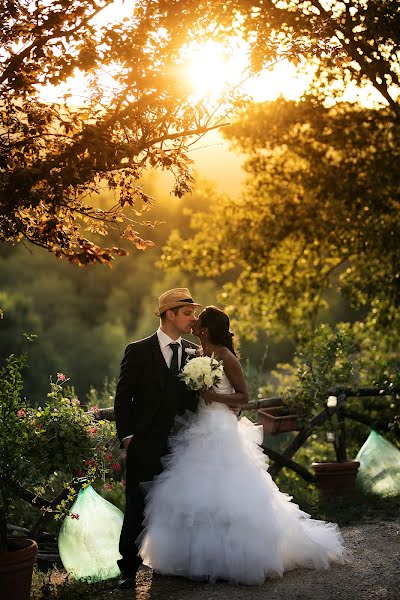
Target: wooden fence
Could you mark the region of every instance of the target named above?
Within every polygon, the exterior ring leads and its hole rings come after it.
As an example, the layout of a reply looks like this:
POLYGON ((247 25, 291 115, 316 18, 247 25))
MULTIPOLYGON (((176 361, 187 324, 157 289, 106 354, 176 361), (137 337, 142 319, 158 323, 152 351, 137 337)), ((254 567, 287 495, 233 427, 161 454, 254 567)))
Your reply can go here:
MULTIPOLYGON (((300 428, 297 434, 284 451, 280 453, 264 444, 262 446, 265 454, 274 461, 269 470, 270 475, 275 478, 283 467, 287 467, 295 472, 306 481, 312 483, 316 481, 315 475, 302 465, 296 462, 292 458, 295 454, 314 432, 318 428, 333 417, 337 417, 338 434, 334 441, 335 450, 337 462, 347 462, 346 419, 352 420, 374 428, 379 431, 386 432, 390 430, 390 422, 382 420, 375 420, 367 415, 359 413, 347 407, 347 402, 350 398, 361 397, 374 397, 395 396, 400 390, 393 389, 389 394, 377 388, 362 388, 355 390, 348 388, 334 387, 327 391, 327 396, 334 396, 338 399, 336 406, 332 407, 327 406, 311 419, 308 424, 300 428)), ((262 408, 266 408, 283 406, 283 401, 281 397, 270 397, 248 402, 241 410, 256 411, 262 408)), ((114 408, 103 408, 96 413, 96 419, 115 421, 114 408)))

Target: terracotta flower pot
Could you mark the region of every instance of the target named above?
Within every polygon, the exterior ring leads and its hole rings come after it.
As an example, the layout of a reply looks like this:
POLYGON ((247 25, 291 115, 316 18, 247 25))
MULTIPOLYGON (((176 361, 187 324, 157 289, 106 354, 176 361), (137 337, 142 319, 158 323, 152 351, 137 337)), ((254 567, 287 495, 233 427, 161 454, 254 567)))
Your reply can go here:
POLYGON ((359 461, 345 461, 347 462, 317 463, 313 463, 312 467, 315 472, 317 480, 317 486, 322 496, 335 495, 343 495, 351 493, 355 491, 357 473, 360 465, 359 461))
POLYGON ((274 434, 299 430, 300 428, 296 415, 287 414, 282 407, 278 406, 277 407, 263 408, 258 410, 258 423, 263 425, 264 432, 267 433, 274 434))
POLYGON ((8 552, 0 554, 0 583, 1 597, 5 600, 29 600, 30 596, 33 568, 36 558, 38 548, 35 541, 28 539, 10 539, 8 541, 8 552))

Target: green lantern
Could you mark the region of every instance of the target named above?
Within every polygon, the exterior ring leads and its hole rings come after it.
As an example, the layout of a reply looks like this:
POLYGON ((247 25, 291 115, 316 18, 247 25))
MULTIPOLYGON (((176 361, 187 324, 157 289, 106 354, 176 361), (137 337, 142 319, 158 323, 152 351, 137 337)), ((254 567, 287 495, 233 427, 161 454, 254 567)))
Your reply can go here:
POLYGON ((103 498, 90 486, 90 485, 80 491, 70 511, 70 515, 65 518, 59 534, 58 543, 60 556, 64 567, 69 574, 76 579, 88 579, 92 581, 97 581, 117 577, 120 572, 116 562, 121 557, 118 550, 119 540, 123 518, 123 513, 115 506, 103 498))

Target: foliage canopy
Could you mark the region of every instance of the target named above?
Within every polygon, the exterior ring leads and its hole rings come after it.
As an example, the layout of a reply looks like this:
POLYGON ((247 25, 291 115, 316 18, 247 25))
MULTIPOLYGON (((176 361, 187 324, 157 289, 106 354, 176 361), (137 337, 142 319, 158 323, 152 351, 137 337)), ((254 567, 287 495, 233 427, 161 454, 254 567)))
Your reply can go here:
POLYGON ((188 140, 215 126, 221 117, 211 116, 199 106, 192 105, 188 100, 189 92, 179 70, 179 51, 184 44, 188 44, 202 24, 202 14, 194 10, 194 2, 136 2, 133 16, 125 21, 98 26, 93 19, 103 8, 112 4, 111 0, 89 0, 74 2, 62 0, 55 3, 10 2, 2 7, 0 17, 4 25, 2 40, 5 48, 1 68, 1 169, 3 174, 0 195, 1 220, 0 239, 4 241, 24 238, 76 263, 109 262, 114 254, 125 254, 119 247, 103 248, 84 237, 84 233, 106 235, 110 225, 120 229, 121 234, 142 250, 152 243, 142 239, 137 230, 138 225, 153 226, 141 216, 153 202, 138 183, 147 168, 169 169, 176 177, 174 192, 178 197, 190 189, 189 159, 186 153, 188 140), (73 106, 66 95, 59 104, 42 101, 43 86, 65 82, 77 70, 87 75, 87 94, 81 106, 73 106), (92 196, 107 188, 115 193, 115 206, 108 211, 97 208, 92 196), (104 69, 113 75, 111 89, 104 85, 104 69))
POLYGON ((394 323, 400 302, 400 249, 398 232, 400 227, 399 180, 398 176, 400 131, 387 109, 369 109, 340 102, 329 108, 308 99, 297 103, 280 99, 275 102, 256 105, 248 109, 227 134, 249 156, 246 166, 249 177, 245 192, 239 200, 224 199, 207 214, 196 214, 192 220, 192 237, 183 240, 179 234, 172 235, 164 250, 164 265, 175 265, 179 259, 176 247, 185 252, 185 268, 200 275, 214 276, 222 270, 232 282, 226 284, 221 300, 235 308, 245 331, 250 334, 259 323, 268 328, 277 323, 300 335, 305 322, 315 325, 319 309, 326 305, 326 292, 338 286, 357 308, 372 307, 376 319, 385 329, 394 323))
POLYGON ((315 0, 278 2, 271 0, 228 0, 217 2, 186 0, 137 1, 131 17, 101 25, 96 19, 103 9, 112 6, 112 0, 82 0, 31 3, 27 0, 11 0, 0 7, 2 53, 0 72, 0 168, 2 176, 0 191, 0 242, 25 239, 75 263, 110 262, 114 255, 126 253, 118 246, 106 247, 93 241, 93 234, 106 235, 112 226, 141 250, 153 243, 144 239, 141 229, 155 225, 142 217, 153 201, 141 188, 140 179, 148 168, 166 169, 174 174, 176 182, 173 192, 179 196, 189 191, 193 183, 187 150, 194 138, 223 123, 226 114, 240 105, 235 90, 228 91, 214 107, 192 102, 182 72, 181 49, 194 41, 213 39, 225 42, 239 35, 249 43, 251 73, 285 57, 298 63, 303 57, 314 62, 316 69, 312 94, 317 97, 332 97, 349 82, 373 84, 396 120, 399 114, 398 102, 399 6, 395 0, 382 1, 322 2, 315 0), (61 84, 78 71, 86 75, 86 95, 81 106, 73 106, 66 97, 55 104, 40 99, 45 86, 61 84), (115 206, 106 210, 96 206, 95 195, 108 187, 115 195, 115 206), (112 86, 104 85, 105 71, 112 86))

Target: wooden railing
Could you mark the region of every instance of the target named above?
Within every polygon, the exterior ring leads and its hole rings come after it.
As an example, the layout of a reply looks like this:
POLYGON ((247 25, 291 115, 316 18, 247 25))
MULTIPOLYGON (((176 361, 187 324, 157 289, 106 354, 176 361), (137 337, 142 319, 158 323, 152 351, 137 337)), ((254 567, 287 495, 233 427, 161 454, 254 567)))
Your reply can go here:
MULTIPOLYGON (((368 426, 372 426, 381 431, 390 431, 390 422, 376 419, 349 409, 346 405, 348 399, 354 397, 376 397, 393 396, 400 393, 396 388, 389 393, 384 393, 378 388, 361 388, 354 390, 350 388, 334 387, 327 391, 327 396, 334 396, 338 399, 335 407, 326 407, 316 415, 305 425, 300 430, 284 451, 280 453, 263 443, 262 447, 266 455, 274 461, 269 470, 270 475, 275 478, 284 466, 291 469, 308 482, 315 483, 315 475, 305 467, 292 459, 295 454, 308 439, 314 431, 334 416, 337 418, 338 434, 334 441, 334 445, 337 462, 347 462, 346 424, 344 420, 348 419, 362 423, 368 426)), ((262 408, 278 407, 284 405, 282 398, 277 396, 251 401, 242 407, 242 410, 251 411, 256 411, 262 408)), ((95 413, 95 419, 115 421, 114 408, 104 408, 95 413)))

